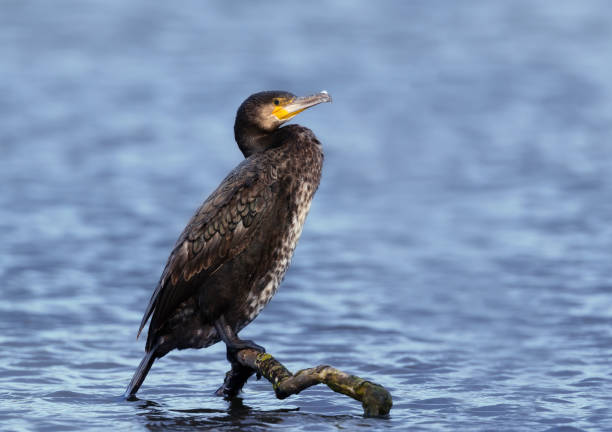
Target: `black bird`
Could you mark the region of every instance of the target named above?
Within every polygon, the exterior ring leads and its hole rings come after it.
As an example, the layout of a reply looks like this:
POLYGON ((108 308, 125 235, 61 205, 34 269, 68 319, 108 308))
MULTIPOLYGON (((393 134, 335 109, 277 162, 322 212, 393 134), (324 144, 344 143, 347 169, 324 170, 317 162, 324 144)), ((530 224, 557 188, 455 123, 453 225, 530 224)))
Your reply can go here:
POLYGON ((144 356, 125 393, 126 397, 134 395, 142 384, 154 361, 174 349, 199 348, 207 347, 222 340, 226 344, 228 359, 232 360, 238 350, 249 347, 264 352, 264 348, 249 340, 241 340, 237 333, 257 316, 275 293, 288 267, 321 176, 323 157, 321 144, 310 129, 297 125, 280 126, 303 110, 323 102, 330 102, 331 98, 325 91, 306 97, 298 97, 285 91, 267 91, 251 95, 238 108, 234 127, 235 139, 245 158, 222 182, 194 214, 177 241, 146 309, 138 335, 151 317, 144 356))

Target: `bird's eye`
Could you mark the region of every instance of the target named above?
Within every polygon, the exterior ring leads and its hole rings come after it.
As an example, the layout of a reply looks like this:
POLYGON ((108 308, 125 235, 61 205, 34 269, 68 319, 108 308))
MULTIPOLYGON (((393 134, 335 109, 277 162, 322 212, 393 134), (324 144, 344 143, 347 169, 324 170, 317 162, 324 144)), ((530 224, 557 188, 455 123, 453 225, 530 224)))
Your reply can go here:
POLYGON ((279 99, 274 99, 274 104, 278 106, 280 103, 279 99))

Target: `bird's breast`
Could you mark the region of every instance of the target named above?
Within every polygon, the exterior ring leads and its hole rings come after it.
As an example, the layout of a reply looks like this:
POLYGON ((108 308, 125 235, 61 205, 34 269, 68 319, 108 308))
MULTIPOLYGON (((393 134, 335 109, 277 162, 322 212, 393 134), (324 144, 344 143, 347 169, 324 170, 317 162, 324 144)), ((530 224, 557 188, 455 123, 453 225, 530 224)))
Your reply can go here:
POLYGON ((242 328, 254 319, 269 302, 276 292, 285 275, 302 232, 306 217, 309 211, 314 193, 319 183, 314 184, 309 181, 300 182, 292 194, 292 199, 289 205, 290 210, 287 215, 288 222, 273 244, 270 256, 272 257, 270 265, 264 275, 256 281, 247 298, 245 320, 240 326, 242 328))
POLYGON ((271 239, 267 252, 262 255, 263 270, 254 281, 244 304, 243 320, 238 326, 242 328, 254 319, 268 303, 276 292, 288 268, 300 236, 315 193, 318 187, 321 175, 323 156, 320 145, 310 130, 299 126, 291 126, 295 139, 289 140, 292 144, 279 149, 273 153, 276 160, 269 165, 277 168, 276 173, 278 188, 278 214, 272 226, 268 226, 265 236, 271 239))

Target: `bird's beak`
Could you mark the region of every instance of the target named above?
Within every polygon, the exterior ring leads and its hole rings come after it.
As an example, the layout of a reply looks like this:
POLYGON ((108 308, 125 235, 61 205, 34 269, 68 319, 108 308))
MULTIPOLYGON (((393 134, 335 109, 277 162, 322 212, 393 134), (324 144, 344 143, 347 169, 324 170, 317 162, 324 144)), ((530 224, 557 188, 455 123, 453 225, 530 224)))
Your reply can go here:
POLYGON ((286 121, 308 108, 326 102, 331 102, 332 100, 331 96, 325 91, 321 91, 321 92, 313 95, 301 97, 297 97, 291 100, 289 100, 287 104, 275 107, 273 114, 280 120, 286 121))

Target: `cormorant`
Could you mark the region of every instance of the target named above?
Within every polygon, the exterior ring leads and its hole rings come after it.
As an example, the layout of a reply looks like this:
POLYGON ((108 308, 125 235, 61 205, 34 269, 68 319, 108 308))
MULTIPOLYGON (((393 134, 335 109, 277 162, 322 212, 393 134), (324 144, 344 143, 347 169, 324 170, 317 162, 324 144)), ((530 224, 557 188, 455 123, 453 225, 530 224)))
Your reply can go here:
POLYGON ((286 91, 267 91, 250 95, 237 110, 234 128, 235 139, 245 158, 222 182, 194 214, 174 246, 158 284, 153 293, 140 324, 139 335, 151 317, 144 356, 125 393, 126 397, 134 395, 139 389, 154 361, 174 349, 199 348, 207 347, 222 340, 226 344, 228 360, 232 361, 239 350, 249 347, 265 353, 264 348, 249 340, 241 340, 237 333, 257 316, 275 293, 288 267, 320 179, 323 159, 321 144, 310 129, 297 125, 280 126, 307 108, 332 100, 326 91, 302 98, 286 91))

